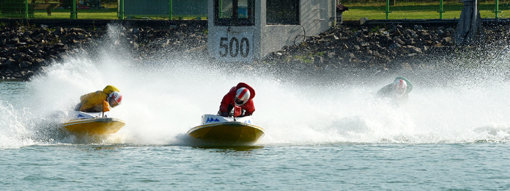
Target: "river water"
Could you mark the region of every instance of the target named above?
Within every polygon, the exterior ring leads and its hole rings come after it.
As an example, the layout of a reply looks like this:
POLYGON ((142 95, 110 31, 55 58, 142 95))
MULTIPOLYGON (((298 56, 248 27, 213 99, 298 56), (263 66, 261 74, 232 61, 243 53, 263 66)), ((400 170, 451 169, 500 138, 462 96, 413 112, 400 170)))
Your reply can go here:
POLYGON ((510 87, 507 74, 510 57, 507 50, 469 61, 470 65, 465 65, 465 60, 451 60, 440 58, 425 62, 455 63, 463 68, 434 69, 427 68, 388 75, 365 77, 357 75, 350 77, 304 78, 279 72, 269 73, 225 68, 194 60, 161 55, 159 59, 140 60, 115 46, 121 43, 114 26, 102 46, 95 48, 93 56, 87 50, 54 63, 28 82, 0 82, 0 190, 269 190, 510 190, 510 100, 508 94, 510 87), (251 147, 195 147, 186 143, 186 131, 200 123, 202 114, 216 113, 222 96, 239 81, 247 82, 256 89, 254 123, 265 129, 265 135, 251 147), (80 95, 101 89, 108 84, 116 85, 124 96, 122 104, 112 110, 111 115, 126 121, 126 126, 113 136, 98 142, 82 142, 61 131, 59 124, 65 121, 67 112, 72 110, 80 95), (396 75, 405 75, 413 82, 414 88, 407 103, 397 105, 374 96, 378 89, 391 81, 396 75))

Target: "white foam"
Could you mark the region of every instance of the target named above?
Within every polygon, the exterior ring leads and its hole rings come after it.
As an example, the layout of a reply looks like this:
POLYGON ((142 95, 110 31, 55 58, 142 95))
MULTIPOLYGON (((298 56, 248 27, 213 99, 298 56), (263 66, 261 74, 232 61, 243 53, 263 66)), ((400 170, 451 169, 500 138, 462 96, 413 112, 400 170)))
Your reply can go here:
MULTIPOLYGON (((41 126, 39 120, 52 113, 69 111, 78 102, 80 95, 101 89, 109 83, 118 87, 123 95, 123 103, 118 107, 113 109, 111 115, 126 121, 126 126, 118 132, 116 141, 129 144, 181 144, 179 138, 191 128, 199 124, 202 114, 216 113, 223 95, 233 86, 242 81, 252 85, 256 90, 254 119, 256 124, 264 128, 266 133, 259 143, 264 145, 269 144, 322 144, 344 142, 354 142, 371 143, 390 142, 403 143, 472 142, 481 140, 506 142, 510 140, 510 101, 507 97, 510 87, 507 82, 490 80, 473 83, 453 83, 441 86, 426 86, 417 79, 409 78, 416 84, 407 103, 398 107, 385 100, 381 100, 374 97, 375 92, 386 83, 390 83, 394 76, 388 76, 381 80, 367 79, 360 84, 352 82, 347 85, 325 80, 322 85, 305 85, 286 80, 276 80, 270 75, 251 74, 248 72, 230 73, 205 61, 173 59, 160 55, 167 61, 135 61, 120 47, 110 47, 120 40, 114 34, 100 50, 100 54, 92 56, 85 54, 66 58, 62 63, 55 63, 26 85, 30 96, 22 108, 18 109, 2 103, 0 112, 0 148, 15 145, 35 144, 22 138, 39 131, 31 131, 33 124, 41 126), (32 117, 22 118, 28 114, 20 111, 29 109, 32 117)), ((112 26, 110 34, 117 31, 112 26)))

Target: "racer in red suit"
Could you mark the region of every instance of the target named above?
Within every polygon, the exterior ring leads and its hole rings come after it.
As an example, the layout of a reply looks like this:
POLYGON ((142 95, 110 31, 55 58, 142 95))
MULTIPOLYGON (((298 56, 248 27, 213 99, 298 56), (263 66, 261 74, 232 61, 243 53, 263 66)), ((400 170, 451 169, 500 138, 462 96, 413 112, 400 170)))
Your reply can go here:
POLYGON ((223 97, 218 114, 225 117, 229 117, 233 116, 238 117, 248 116, 252 115, 255 110, 254 104, 253 103, 253 99, 255 95, 254 89, 246 83, 240 82, 236 86, 232 87, 228 93, 223 97))

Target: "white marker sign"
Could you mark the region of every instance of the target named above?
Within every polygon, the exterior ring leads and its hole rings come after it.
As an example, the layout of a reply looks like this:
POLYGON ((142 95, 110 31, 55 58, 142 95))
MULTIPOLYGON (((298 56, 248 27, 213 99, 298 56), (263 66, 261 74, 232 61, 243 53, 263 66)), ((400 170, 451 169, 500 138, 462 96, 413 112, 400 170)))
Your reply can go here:
POLYGON ((225 31, 223 32, 217 32, 215 40, 216 40, 215 45, 215 50, 214 56, 218 59, 229 61, 249 61, 253 60, 253 32, 229 32, 225 31))

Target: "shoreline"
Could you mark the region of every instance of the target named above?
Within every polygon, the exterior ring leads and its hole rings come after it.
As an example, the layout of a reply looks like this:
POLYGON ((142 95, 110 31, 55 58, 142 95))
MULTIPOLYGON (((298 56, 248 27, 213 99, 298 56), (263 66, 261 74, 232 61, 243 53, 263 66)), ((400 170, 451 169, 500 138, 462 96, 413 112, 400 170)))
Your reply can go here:
MULTIPOLYGON (((450 21, 445 24, 414 24, 407 21, 398 23, 384 24, 373 21, 371 24, 360 25, 355 22, 346 22, 316 36, 308 36, 304 42, 285 47, 281 50, 271 53, 262 60, 243 64, 248 66, 261 65, 277 66, 284 69, 292 68, 301 71, 311 71, 320 72, 345 68, 358 68, 382 71, 411 70, 419 66, 414 61, 432 56, 462 56, 465 52, 488 49, 487 44, 493 49, 507 48, 510 42, 510 22, 485 23, 478 44, 456 46, 453 37, 456 25, 450 21)), ((90 47, 97 47, 99 42, 107 33, 109 21, 97 22, 90 26, 90 21, 82 23, 67 24, 63 21, 51 24, 29 24, 12 21, 7 23, 0 21, 0 81, 26 81, 52 63, 61 61, 64 57, 78 53, 82 49, 90 47)), ((154 58, 155 52, 163 50, 167 53, 179 55, 186 54, 202 57, 207 60, 207 22, 201 21, 184 21, 180 22, 154 21, 148 22, 138 21, 133 23, 127 22, 121 22, 113 23, 120 26, 120 36, 128 43, 126 48, 139 59, 154 58)), ((210 63, 216 61, 209 58, 210 63)))

